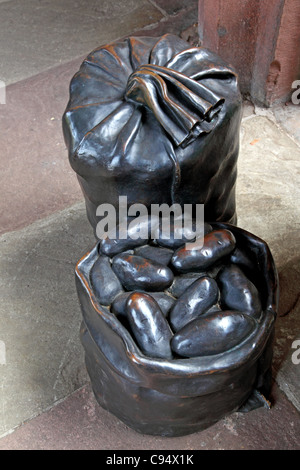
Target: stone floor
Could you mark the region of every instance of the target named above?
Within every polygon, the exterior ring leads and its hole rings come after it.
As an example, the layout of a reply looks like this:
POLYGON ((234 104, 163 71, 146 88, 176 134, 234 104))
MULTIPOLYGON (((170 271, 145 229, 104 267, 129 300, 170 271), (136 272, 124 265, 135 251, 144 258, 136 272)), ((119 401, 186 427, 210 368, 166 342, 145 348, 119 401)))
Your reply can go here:
POLYGON ((6 104, 0 104, 1 191, 0 212, 0 450, 17 449, 193 450, 234 449, 300 449, 299 350, 300 343, 299 302, 300 269, 299 234, 300 106, 289 104, 267 110, 256 108, 245 101, 241 133, 241 146, 237 192, 238 225, 267 240, 279 271, 281 294, 277 323, 273 370, 272 406, 270 410, 261 408, 246 414, 235 413, 202 432, 178 438, 149 437, 136 433, 96 404, 85 369, 83 353, 78 334, 81 318, 74 282, 74 267, 76 262, 95 242, 86 218, 83 200, 75 175, 69 166, 61 129, 61 117, 67 102, 69 81, 78 68, 84 56, 99 45, 130 34, 159 36, 167 32, 179 33, 192 44, 196 44, 197 1, 169 0, 119 0, 115 2, 88 0, 79 1, 37 0, 0 0, 0 79, 6 83, 6 104))

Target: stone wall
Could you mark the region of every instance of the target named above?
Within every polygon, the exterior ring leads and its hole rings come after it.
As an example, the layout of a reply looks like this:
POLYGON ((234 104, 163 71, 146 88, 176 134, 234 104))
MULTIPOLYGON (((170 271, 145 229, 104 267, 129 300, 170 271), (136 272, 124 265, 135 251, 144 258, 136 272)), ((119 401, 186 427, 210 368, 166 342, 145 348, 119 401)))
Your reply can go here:
POLYGON ((292 92, 292 84, 300 75, 300 2, 296 0, 271 0, 267 1, 259 0, 199 0, 198 5, 199 22, 198 27, 200 40, 203 46, 211 49, 216 52, 235 67, 240 77, 240 84, 242 93, 258 104, 268 106, 289 100, 292 92))

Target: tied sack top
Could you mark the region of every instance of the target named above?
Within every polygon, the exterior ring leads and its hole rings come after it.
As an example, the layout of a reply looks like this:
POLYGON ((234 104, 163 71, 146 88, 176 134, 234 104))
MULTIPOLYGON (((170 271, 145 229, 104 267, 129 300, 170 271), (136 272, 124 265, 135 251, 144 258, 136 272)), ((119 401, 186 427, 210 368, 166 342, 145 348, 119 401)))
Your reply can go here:
POLYGON ((201 47, 195 48, 176 36, 168 34, 160 38, 132 37, 98 48, 87 57, 71 81, 69 102, 63 117, 63 129, 71 166, 76 172, 86 200, 88 217, 94 228, 97 222, 96 211, 99 204, 110 203, 117 207, 119 195, 127 195, 129 205, 139 202, 149 206, 153 203, 205 204, 206 220, 235 221, 235 186, 242 101, 235 72, 215 54, 201 47))

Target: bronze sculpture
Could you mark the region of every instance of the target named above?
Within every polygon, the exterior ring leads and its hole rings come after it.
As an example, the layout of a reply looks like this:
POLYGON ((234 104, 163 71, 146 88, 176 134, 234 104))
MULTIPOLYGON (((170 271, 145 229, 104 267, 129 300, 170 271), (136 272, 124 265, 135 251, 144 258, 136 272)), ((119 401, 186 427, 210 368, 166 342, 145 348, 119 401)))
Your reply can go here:
MULTIPOLYGON (((217 262, 211 257, 211 264, 204 270, 192 271, 197 277, 189 280, 190 285, 175 297, 173 288, 161 285, 161 298, 154 292, 133 285, 124 293, 117 293, 111 305, 103 306, 92 284, 92 271, 97 269, 97 261, 103 257, 100 241, 76 266, 76 284, 83 316, 81 339, 85 352, 86 364, 96 398, 100 405, 114 414, 135 430, 142 433, 166 436, 177 436, 191 433, 204 429, 230 413, 238 410, 247 411, 260 406, 266 406, 271 384, 271 368, 274 328, 278 299, 278 285, 276 269, 269 249, 266 243, 248 232, 228 224, 212 223, 214 231, 229 230, 236 241, 231 253, 220 258, 217 262), (227 266, 238 268, 252 286, 250 296, 256 302, 261 301, 260 311, 253 312, 251 301, 245 309, 245 299, 249 301, 249 289, 245 292, 245 281, 236 287, 235 307, 228 307, 226 294, 222 292, 220 278, 227 266), (197 292, 201 298, 191 315, 184 309, 184 305, 194 306, 197 292), (173 299, 167 306, 162 304, 163 296, 173 299), (213 290, 207 287, 208 279, 213 285, 213 290), (204 289, 198 288, 199 283, 205 284, 204 289), (240 250, 244 256, 237 256, 240 250)), ((169 268, 173 269, 175 280, 189 275, 178 273, 168 261, 169 268)), ((126 254, 127 258, 133 262, 140 257, 138 248, 134 255, 126 254)), ((160 249, 149 238, 149 247, 160 249)), ((112 255, 110 260, 116 259, 119 255, 112 255)))
POLYGON ((235 195, 242 101, 235 72, 217 56, 204 48, 190 48, 187 43, 172 34, 158 38, 127 38, 96 49, 85 60, 70 84, 70 99, 63 117, 63 128, 71 165, 76 172, 85 198, 87 215, 96 235, 100 215, 98 209, 104 202, 118 208, 120 196, 125 196, 128 207, 137 202, 148 208, 153 204, 205 205, 204 248, 189 248, 184 239, 177 240, 173 233, 166 241, 159 235, 128 239, 106 237, 76 264, 76 283, 83 319, 80 336, 85 350, 86 363, 96 398, 101 405, 139 432, 168 436, 188 434, 205 428, 235 410, 247 411, 258 406, 266 405, 271 383, 272 346, 278 299, 277 271, 267 244, 253 235, 235 226, 237 222, 235 195))
POLYGON ((70 87, 70 99, 63 117, 63 129, 71 166, 76 172, 85 198, 88 218, 94 229, 99 219, 96 215, 97 207, 104 202, 117 206, 119 195, 127 195, 129 205, 139 202, 148 207, 153 203, 205 204, 206 220, 236 223, 235 183, 237 170, 236 166, 239 148, 239 129, 241 117, 242 101, 235 72, 215 54, 203 48, 190 48, 188 43, 173 35, 168 34, 160 38, 129 38, 98 48, 88 56, 72 80, 70 87))

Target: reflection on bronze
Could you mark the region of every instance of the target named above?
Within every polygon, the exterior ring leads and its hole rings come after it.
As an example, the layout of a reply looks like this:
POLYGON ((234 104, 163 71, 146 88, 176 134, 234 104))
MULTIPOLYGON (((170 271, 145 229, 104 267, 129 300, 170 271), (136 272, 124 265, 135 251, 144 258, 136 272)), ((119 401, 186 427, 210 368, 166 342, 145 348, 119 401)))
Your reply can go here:
MULTIPOLYGON (((211 223, 211 231, 203 238, 214 239, 218 251, 218 238, 211 235, 224 231, 227 237, 229 231, 234 242, 230 253, 226 252, 216 260, 212 249, 211 258, 206 260, 206 271, 193 265, 192 272, 178 273, 171 257, 168 266, 175 276, 171 286, 161 284, 161 293, 172 301, 163 307, 157 292, 152 292, 150 275, 149 285, 142 289, 137 285, 127 286, 127 292, 118 294, 110 306, 101 306, 101 299, 91 282, 93 270, 101 258, 105 256, 101 251, 101 245, 105 245, 105 241, 99 242, 76 266, 76 284, 83 316, 81 339, 85 352, 86 364, 95 395, 100 405, 114 414, 132 428, 142 433, 166 436, 177 436, 192 433, 206 428, 233 411, 245 412, 261 406, 269 406, 267 401, 271 385, 271 367, 274 327, 278 301, 278 288, 277 273, 271 253, 266 243, 248 232, 229 224, 211 223), (228 297, 228 291, 223 286, 228 287, 228 269, 231 277, 238 272, 240 283, 235 277, 233 299, 228 297), (189 277, 189 284, 177 295, 173 285, 189 277), (253 305, 260 306, 259 312, 252 309, 253 305), (242 251, 244 256, 237 256, 242 251)), ((137 246, 132 255, 124 254, 128 262, 143 258, 139 255, 141 248, 137 246)), ((161 248, 150 238, 148 245, 152 252, 161 248)), ((124 278, 120 275, 121 282, 126 289, 124 278)), ((152 262, 144 257, 144 265, 152 262)), ((113 266, 114 258, 122 255, 111 255, 113 266)), ((154 276, 155 290, 159 289, 154 276)), ((161 264, 160 268, 164 270, 166 266, 161 264)))
MULTIPOLYGON (((118 210, 119 196, 126 196, 128 205, 142 203, 149 209, 152 204, 205 204, 204 244, 193 249, 175 236, 176 227, 168 240, 164 239, 159 228, 155 236, 139 239, 104 239, 76 264, 76 284, 83 316, 81 339, 85 351, 86 365, 98 403, 138 432, 164 436, 178 436, 202 430, 234 411, 247 411, 260 406, 267 406, 271 383, 271 363, 275 320, 278 302, 277 272, 267 243, 237 227, 235 193, 242 101, 235 72, 215 54, 203 48, 192 48, 178 37, 168 34, 160 38, 132 37, 96 49, 85 60, 71 82, 69 103, 63 117, 63 129, 71 165, 77 174, 85 199, 88 218, 96 234, 98 205, 109 203, 118 210)), ((147 217, 144 222, 149 229, 147 217)))
POLYGON ((129 206, 139 201, 148 207, 153 203, 205 204, 205 215, 208 220, 236 223, 235 187, 242 102, 235 72, 215 54, 203 48, 190 48, 189 44, 174 35, 168 34, 160 38, 132 37, 98 48, 87 57, 72 80, 70 88, 70 99, 63 118, 63 129, 71 165, 77 174, 85 198, 88 218, 94 229, 97 223, 96 208, 103 203, 110 203, 117 207, 119 195, 127 195, 129 206))

